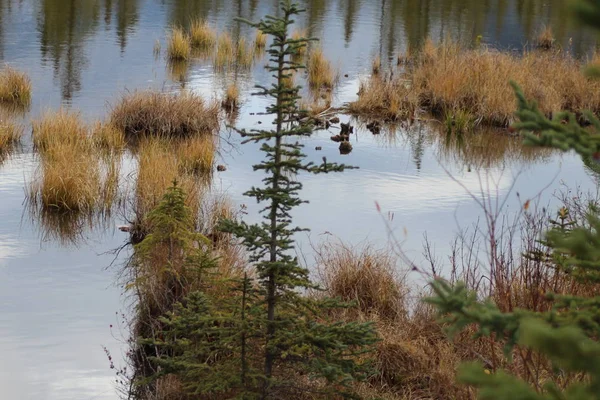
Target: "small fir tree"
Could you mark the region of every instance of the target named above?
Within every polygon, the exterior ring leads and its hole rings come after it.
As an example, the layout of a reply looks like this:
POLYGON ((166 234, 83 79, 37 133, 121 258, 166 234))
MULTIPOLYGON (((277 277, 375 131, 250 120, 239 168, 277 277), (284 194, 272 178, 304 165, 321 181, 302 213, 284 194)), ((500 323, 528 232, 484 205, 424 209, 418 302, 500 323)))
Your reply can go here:
MULTIPOLYGON (((587 220, 580 227, 565 223, 565 210, 559 211, 559 221, 555 221, 555 227, 548 232, 544 244, 552 249, 551 261, 555 267, 567 274, 580 285, 588 285, 590 296, 548 294, 548 299, 553 305, 548 312, 535 312, 527 310, 516 310, 510 313, 503 313, 490 301, 478 302, 475 293, 468 290, 464 284, 451 285, 441 279, 431 283, 436 296, 427 300, 436 306, 451 332, 455 333, 472 324, 478 327, 477 336, 491 336, 502 339, 506 342, 505 350, 508 357, 516 344, 535 350, 548 358, 554 368, 555 375, 545 379, 545 384, 531 385, 503 371, 488 371, 478 364, 465 365, 460 372, 461 380, 478 388, 478 395, 480 399, 499 400, 529 399, 534 400, 600 400, 600 296, 594 295, 600 282, 600 218, 594 208, 590 208, 587 220), (556 384, 567 374, 583 377, 565 386, 556 384)), ((519 102, 517 130, 523 131, 527 144, 575 151, 587 162, 598 162, 600 151, 600 120, 589 111, 579 116, 569 112, 555 113, 551 119, 540 112, 535 103, 527 100, 517 85, 513 83, 519 102)), ((580 21, 596 29, 600 29, 600 0, 578 0, 572 7, 580 21)), ((594 76, 600 76, 598 70, 592 67, 586 72, 594 76)))
POLYGON ((302 121, 298 100, 299 86, 291 86, 287 82, 293 73, 304 67, 296 62, 299 50, 308 44, 309 38, 291 39, 288 35, 288 29, 294 22, 292 18, 303 11, 293 2, 285 0, 280 3, 280 17, 268 15, 258 23, 245 22, 274 38, 267 52, 270 58, 269 69, 276 81, 271 87, 258 86, 258 94, 273 99, 266 112, 274 116, 274 128, 269 130, 239 130, 246 142, 260 143, 266 158, 253 169, 265 173, 264 186, 252 188, 245 194, 266 205, 262 210, 265 222, 252 225, 228 221, 222 228, 240 238, 251 253, 250 261, 256 268, 261 300, 264 312, 255 323, 261 329, 252 333, 252 337, 264 341, 263 373, 258 391, 261 399, 282 398, 288 393, 310 390, 330 397, 333 392, 349 396, 348 384, 364 372, 364 365, 358 359, 377 339, 371 324, 351 323, 326 323, 321 317, 327 308, 341 305, 331 300, 318 301, 303 294, 304 291, 318 288, 310 281, 308 270, 298 264, 298 260, 290 254, 293 250, 294 234, 303 230, 292 225, 291 210, 305 202, 298 196, 303 184, 296 180, 299 173, 326 173, 343 171, 347 166, 326 162, 318 165, 304 161, 301 144, 293 140, 311 135, 312 126, 302 121), (310 379, 318 382, 309 385, 310 379))

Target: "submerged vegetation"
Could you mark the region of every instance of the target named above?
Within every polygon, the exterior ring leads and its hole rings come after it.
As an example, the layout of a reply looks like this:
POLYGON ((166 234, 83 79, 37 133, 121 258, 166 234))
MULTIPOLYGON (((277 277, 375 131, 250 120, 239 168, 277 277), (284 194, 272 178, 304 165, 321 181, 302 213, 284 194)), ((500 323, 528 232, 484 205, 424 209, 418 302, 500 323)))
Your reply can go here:
POLYGON ((6 66, 0 70, 0 103, 5 103, 21 107, 25 107, 29 106, 31 99, 32 86, 30 78, 24 73, 18 71, 10 67, 6 66))

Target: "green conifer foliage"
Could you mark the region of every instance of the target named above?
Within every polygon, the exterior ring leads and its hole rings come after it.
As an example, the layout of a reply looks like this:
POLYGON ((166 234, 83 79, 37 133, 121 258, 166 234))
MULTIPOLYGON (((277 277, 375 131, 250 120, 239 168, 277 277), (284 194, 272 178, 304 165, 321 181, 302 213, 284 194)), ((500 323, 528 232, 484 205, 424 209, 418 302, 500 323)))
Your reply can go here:
MULTIPOLYGON (((478 397, 482 399, 581 400, 600 399, 600 296, 596 295, 600 276, 600 218, 595 208, 590 208, 587 220, 580 226, 564 224, 564 210, 559 211, 559 221, 553 221, 554 228, 547 233, 544 243, 552 250, 551 261, 555 267, 572 277, 574 282, 589 286, 589 295, 547 295, 553 306, 548 312, 536 312, 518 309, 510 313, 503 313, 490 301, 478 301, 476 294, 467 290, 464 284, 451 285, 440 279, 432 283, 435 296, 427 300, 437 307, 452 334, 472 324, 478 325, 476 336, 491 336, 506 341, 505 352, 509 356, 515 345, 535 350, 550 360, 554 369, 554 376, 539 378, 538 382, 528 383, 502 371, 488 371, 478 364, 465 365, 460 372, 460 379, 478 388, 478 397), (566 385, 557 384, 568 374, 581 378, 572 380, 566 385)), ((551 119, 541 113, 534 102, 528 101, 517 85, 513 83, 519 103, 517 130, 522 131, 528 144, 575 151, 587 162, 596 162, 600 149, 600 120, 589 112, 579 115, 567 112, 556 113, 551 119)), ((600 0, 579 0, 573 4, 574 13, 580 21, 596 29, 600 29, 600 0)), ((597 71, 588 69, 590 76, 598 75, 597 71)))
POLYGON ((292 225, 291 210, 305 202, 299 196, 302 185, 296 178, 298 174, 339 172, 348 167, 325 161, 318 165, 306 161, 298 138, 312 134, 312 126, 301 122, 301 111, 298 106, 300 86, 289 87, 285 80, 302 67, 294 61, 300 48, 307 46, 309 39, 290 39, 288 29, 293 23, 293 17, 303 11, 293 2, 285 0, 280 3, 280 12, 278 17, 268 15, 258 23, 246 22, 274 38, 268 52, 270 63, 268 67, 276 82, 269 87, 259 86, 256 94, 273 99, 266 112, 274 117, 272 129, 240 131, 246 142, 260 143, 266 159, 252 168, 265 174, 262 187, 253 187, 245 194, 265 205, 262 211, 264 222, 253 225, 229 222, 224 224, 224 230, 233 233, 242 240, 251 254, 250 261, 256 267, 263 313, 255 325, 262 329, 252 333, 252 337, 264 341, 262 385, 259 389, 261 398, 282 398, 287 393, 309 390, 329 396, 333 392, 346 393, 348 384, 363 373, 363 366, 359 358, 377 338, 370 324, 350 323, 328 323, 319 319, 326 308, 340 305, 332 301, 318 301, 305 296, 302 292, 316 287, 309 278, 309 273, 292 254, 295 233, 304 230, 292 225), (329 383, 311 385, 311 381, 329 383))

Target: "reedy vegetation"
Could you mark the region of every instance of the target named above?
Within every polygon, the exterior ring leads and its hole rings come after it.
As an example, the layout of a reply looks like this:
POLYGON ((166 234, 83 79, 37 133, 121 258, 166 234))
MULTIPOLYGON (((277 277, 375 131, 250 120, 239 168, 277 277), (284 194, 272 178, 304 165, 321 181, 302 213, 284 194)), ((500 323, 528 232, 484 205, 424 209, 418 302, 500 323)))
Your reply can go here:
POLYGON ((5 103, 21 107, 26 107, 30 105, 32 87, 30 78, 24 73, 18 71, 10 67, 6 66, 0 71, 0 103, 5 103))
MULTIPOLYGON (((581 116, 585 109, 600 114, 600 84, 581 74, 582 62, 563 52, 526 51, 521 55, 495 51, 484 47, 472 50, 465 49, 452 41, 444 41, 436 47, 429 39, 419 54, 412 57, 408 65, 403 65, 390 79, 389 74, 375 74, 368 80, 362 83, 358 100, 350 104, 349 110, 355 114, 377 115, 389 120, 400 120, 412 117, 419 112, 427 112, 438 116, 462 114, 471 115, 474 124, 508 127, 514 120, 514 111, 516 104, 509 81, 520 82, 525 95, 537 101, 540 111, 549 117, 563 110, 569 110, 581 116)), ((589 62, 597 65, 599 59, 595 54, 589 62)))

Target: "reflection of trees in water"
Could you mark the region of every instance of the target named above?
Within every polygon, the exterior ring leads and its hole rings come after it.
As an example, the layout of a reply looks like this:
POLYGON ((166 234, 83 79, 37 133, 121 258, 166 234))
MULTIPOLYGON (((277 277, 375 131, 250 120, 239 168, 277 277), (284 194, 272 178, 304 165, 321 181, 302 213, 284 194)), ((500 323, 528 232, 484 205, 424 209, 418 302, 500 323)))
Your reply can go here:
POLYGON ((81 90, 81 74, 87 63, 85 52, 85 40, 96 31, 103 11, 104 13, 104 22, 109 25, 114 15, 116 19, 115 30, 122 49, 126 45, 126 36, 138 20, 138 0, 104 0, 104 5, 96 0, 42 0, 38 18, 38 30, 40 37, 40 47, 43 60, 50 60, 54 67, 54 77, 60 81, 62 100, 70 100, 77 91, 81 90))

